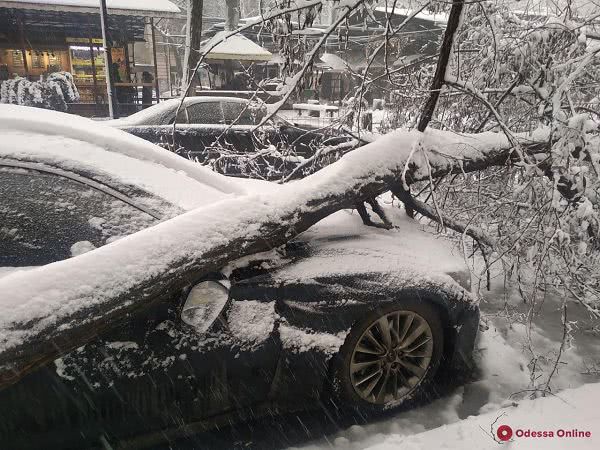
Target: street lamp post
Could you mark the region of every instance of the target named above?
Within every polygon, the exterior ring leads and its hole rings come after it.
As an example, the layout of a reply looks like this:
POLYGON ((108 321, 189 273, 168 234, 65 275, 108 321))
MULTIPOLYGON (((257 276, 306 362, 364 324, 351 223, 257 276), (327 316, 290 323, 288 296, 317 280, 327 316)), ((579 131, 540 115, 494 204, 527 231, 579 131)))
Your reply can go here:
POLYGON ((118 118, 118 110, 115 102, 116 98, 113 80, 112 67, 112 59, 111 48, 108 39, 108 17, 106 4, 106 0, 100 0, 100 12, 101 24, 105 62, 105 68, 107 89, 109 113, 110 119, 118 118))

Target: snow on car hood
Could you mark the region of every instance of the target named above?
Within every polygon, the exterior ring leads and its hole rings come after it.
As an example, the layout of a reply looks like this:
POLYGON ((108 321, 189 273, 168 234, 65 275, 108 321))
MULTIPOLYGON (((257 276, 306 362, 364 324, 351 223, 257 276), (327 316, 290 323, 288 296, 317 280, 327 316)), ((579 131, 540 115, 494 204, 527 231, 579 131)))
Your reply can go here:
POLYGON ((445 239, 425 230, 425 226, 410 218, 400 208, 386 208, 386 213, 396 227, 391 230, 365 226, 357 213, 346 210, 340 211, 324 219, 299 236, 296 241, 306 242, 309 246, 309 257, 299 259, 277 271, 275 277, 281 280, 304 280, 331 275, 348 275, 366 273, 386 273, 395 276, 424 276, 446 274, 456 279, 469 278, 469 271, 459 250, 445 239))

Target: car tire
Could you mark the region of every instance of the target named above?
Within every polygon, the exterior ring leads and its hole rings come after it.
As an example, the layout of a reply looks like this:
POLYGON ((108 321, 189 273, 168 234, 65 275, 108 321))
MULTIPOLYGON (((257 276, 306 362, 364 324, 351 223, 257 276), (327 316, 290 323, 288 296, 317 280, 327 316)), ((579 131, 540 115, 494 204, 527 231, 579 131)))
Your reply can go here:
POLYGON ((433 381, 440 364, 444 350, 444 333, 438 310, 429 302, 421 299, 405 299, 372 309, 361 319, 354 324, 343 345, 333 361, 331 391, 335 403, 344 407, 356 409, 363 413, 379 413, 431 398, 434 394, 433 381), (387 322, 390 332, 390 344, 381 349, 387 339, 382 329, 387 322))

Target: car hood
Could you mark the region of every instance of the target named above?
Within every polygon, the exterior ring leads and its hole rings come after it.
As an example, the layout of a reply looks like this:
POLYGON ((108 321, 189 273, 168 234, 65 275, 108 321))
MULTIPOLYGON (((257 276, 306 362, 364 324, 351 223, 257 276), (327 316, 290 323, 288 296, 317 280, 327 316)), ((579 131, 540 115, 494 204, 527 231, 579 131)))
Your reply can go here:
POLYGON ((275 280, 283 282, 290 282, 331 277, 350 276, 368 273, 386 275, 389 282, 408 282, 412 279, 428 277, 446 278, 449 276, 470 292, 470 272, 459 249, 442 236, 436 236, 431 229, 410 218, 400 208, 387 208, 386 212, 396 228, 389 230, 365 226, 357 213, 345 210, 332 215, 312 227, 293 241, 301 250, 304 257, 292 258, 290 262, 279 267, 272 275, 275 280))

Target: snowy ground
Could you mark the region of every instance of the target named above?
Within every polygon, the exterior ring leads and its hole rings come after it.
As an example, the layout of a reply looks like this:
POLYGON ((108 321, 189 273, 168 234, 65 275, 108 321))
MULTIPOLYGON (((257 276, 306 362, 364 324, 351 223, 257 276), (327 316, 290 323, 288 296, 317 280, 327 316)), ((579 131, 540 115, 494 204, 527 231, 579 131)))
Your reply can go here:
POLYGON ((373 450, 384 450, 399 449, 408 450, 440 448, 461 450, 471 448, 480 450, 497 448, 503 443, 509 443, 509 448, 530 449, 600 449, 600 435, 599 431, 600 411, 597 407, 597 401, 600 396, 600 384, 588 384, 576 389, 563 391, 556 396, 523 401, 516 407, 505 408, 457 422, 451 425, 445 425, 426 432, 408 435, 400 427, 398 432, 384 436, 372 445, 368 444, 362 448, 373 450), (506 431, 506 442, 499 438, 497 431, 500 426, 509 426, 511 431, 506 431))

